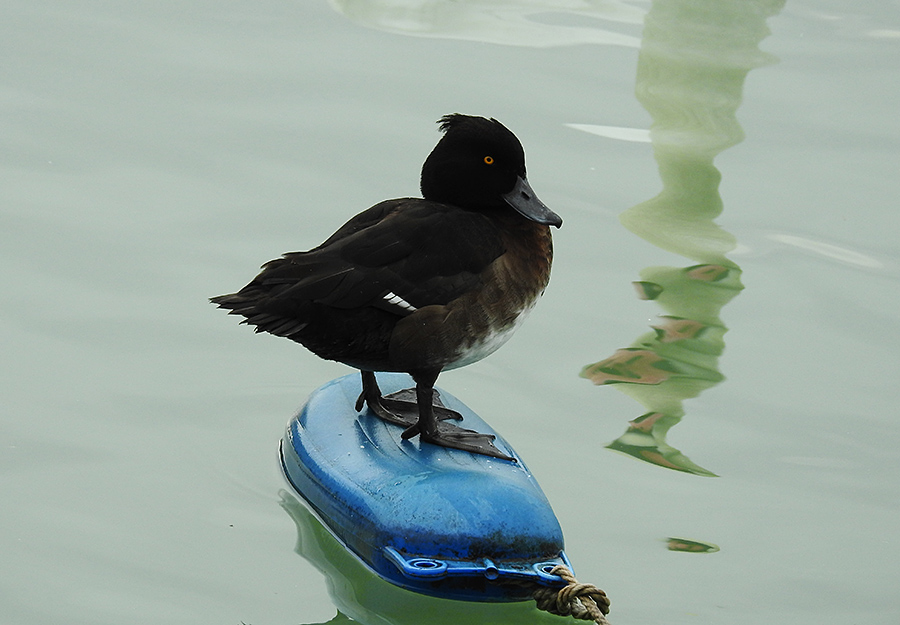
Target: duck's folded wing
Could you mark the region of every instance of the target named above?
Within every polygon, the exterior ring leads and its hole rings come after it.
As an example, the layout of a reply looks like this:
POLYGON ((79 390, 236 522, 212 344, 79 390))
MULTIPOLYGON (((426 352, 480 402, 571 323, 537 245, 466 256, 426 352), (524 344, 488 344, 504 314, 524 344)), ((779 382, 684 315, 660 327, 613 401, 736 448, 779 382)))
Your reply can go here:
POLYGON ((336 242, 349 236, 361 230, 374 226, 388 214, 396 210, 400 206, 409 201, 417 201, 412 198, 406 198, 404 199, 386 200, 375 205, 351 218, 324 242, 316 248, 309 251, 315 251, 332 246, 336 242))
POLYGON ((482 273, 504 252, 496 226, 483 215, 423 200, 407 199, 382 202, 350 220, 324 244, 308 252, 293 252, 265 264, 261 273, 238 293, 213 298, 213 302, 243 317, 258 330, 286 336, 304 327, 310 307, 314 304, 350 309, 371 306, 403 317, 432 304, 445 304, 482 285, 482 273))
POLYGON ((504 252, 496 226, 483 215, 423 200, 409 199, 381 203, 352 219, 324 244, 308 252, 290 253, 266 264, 259 276, 237 294, 214 299, 216 303, 248 318, 248 322, 267 332, 282 319, 302 321, 303 309, 314 303, 345 309, 373 306, 403 317, 427 305, 444 304, 481 285, 482 273, 504 252))
POLYGON ((336 307, 349 308, 368 304, 393 311, 391 300, 401 300, 400 305, 408 311, 435 304, 442 305, 481 285, 483 272, 504 252, 497 227, 484 215, 422 200, 407 200, 376 224, 348 238, 337 245, 335 250, 343 261, 354 269, 345 278, 345 285, 321 301, 336 307))

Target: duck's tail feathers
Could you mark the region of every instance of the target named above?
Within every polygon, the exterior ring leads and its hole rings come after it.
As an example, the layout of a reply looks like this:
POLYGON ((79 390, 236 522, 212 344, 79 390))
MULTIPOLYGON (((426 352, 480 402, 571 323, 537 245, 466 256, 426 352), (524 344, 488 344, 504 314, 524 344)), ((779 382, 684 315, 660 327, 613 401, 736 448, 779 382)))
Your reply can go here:
POLYGON ((228 294, 209 298, 211 302, 220 308, 227 309, 230 314, 240 315, 246 318, 241 323, 253 326, 256 333, 267 332, 275 335, 289 338, 304 329, 309 324, 305 322, 259 311, 257 299, 240 294, 228 294))

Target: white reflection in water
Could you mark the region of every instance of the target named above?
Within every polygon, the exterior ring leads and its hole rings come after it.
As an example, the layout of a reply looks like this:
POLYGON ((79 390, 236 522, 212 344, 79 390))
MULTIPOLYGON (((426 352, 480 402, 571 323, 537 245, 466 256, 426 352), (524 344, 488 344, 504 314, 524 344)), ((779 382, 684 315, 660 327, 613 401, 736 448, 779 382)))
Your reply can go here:
POLYGON ((810 251, 846 264, 868 268, 880 269, 884 267, 883 263, 870 256, 843 247, 795 235, 781 234, 769 234, 769 239, 805 250, 810 251))
POLYGON ((647 129, 633 128, 587 124, 577 124, 569 123, 564 126, 606 138, 632 142, 651 143, 650 131, 647 129))
POLYGON ((577 25, 566 25, 550 23, 571 16, 585 17, 622 24, 641 25, 646 11, 617 0, 476 0, 464 2, 452 2, 445 0, 331 0, 330 4, 339 13, 359 24, 370 28, 406 35, 476 41, 487 43, 541 48, 587 44, 614 45, 637 48, 640 44, 639 38, 597 26, 591 28, 587 19, 577 25))
POLYGON ((870 31, 865 34, 869 37, 879 39, 900 39, 900 30, 882 29, 878 29, 870 31))

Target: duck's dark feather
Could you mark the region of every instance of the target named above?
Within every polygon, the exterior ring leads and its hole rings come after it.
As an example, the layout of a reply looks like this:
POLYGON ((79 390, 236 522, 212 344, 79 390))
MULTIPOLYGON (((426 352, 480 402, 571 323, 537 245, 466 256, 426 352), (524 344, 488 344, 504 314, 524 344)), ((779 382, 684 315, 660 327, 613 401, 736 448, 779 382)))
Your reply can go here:
POLYGON ((353 218, 321 245, 307 252, 294 252, 265 264, 261 273, 238 293, 214 298, 215 303, 245 317, 258 330, 292 338, 317 316, 312 309, 322 306, 348 311, 370 306, 401 318, 432 304, 444 305, 482 285, 482 272, 504 252, 497 226, 485 215, 426 200, 408 198, 382 202, 353 218))

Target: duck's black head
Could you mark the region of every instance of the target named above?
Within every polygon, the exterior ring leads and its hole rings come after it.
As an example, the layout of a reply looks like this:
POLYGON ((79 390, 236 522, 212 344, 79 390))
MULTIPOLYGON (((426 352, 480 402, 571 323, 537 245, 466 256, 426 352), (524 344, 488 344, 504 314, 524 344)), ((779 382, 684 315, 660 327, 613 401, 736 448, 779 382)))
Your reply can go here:
POLYGON ((424 163, 421 178, 421 190, 425 199, 473 209, 486 209, 510 206, 529 219, 535 222, 559 227, 563 220, 539 200, 527 182, 524 151, 517 137, 497 120, 459 114, 443 116, 438 122, 444 135, 424 163))

